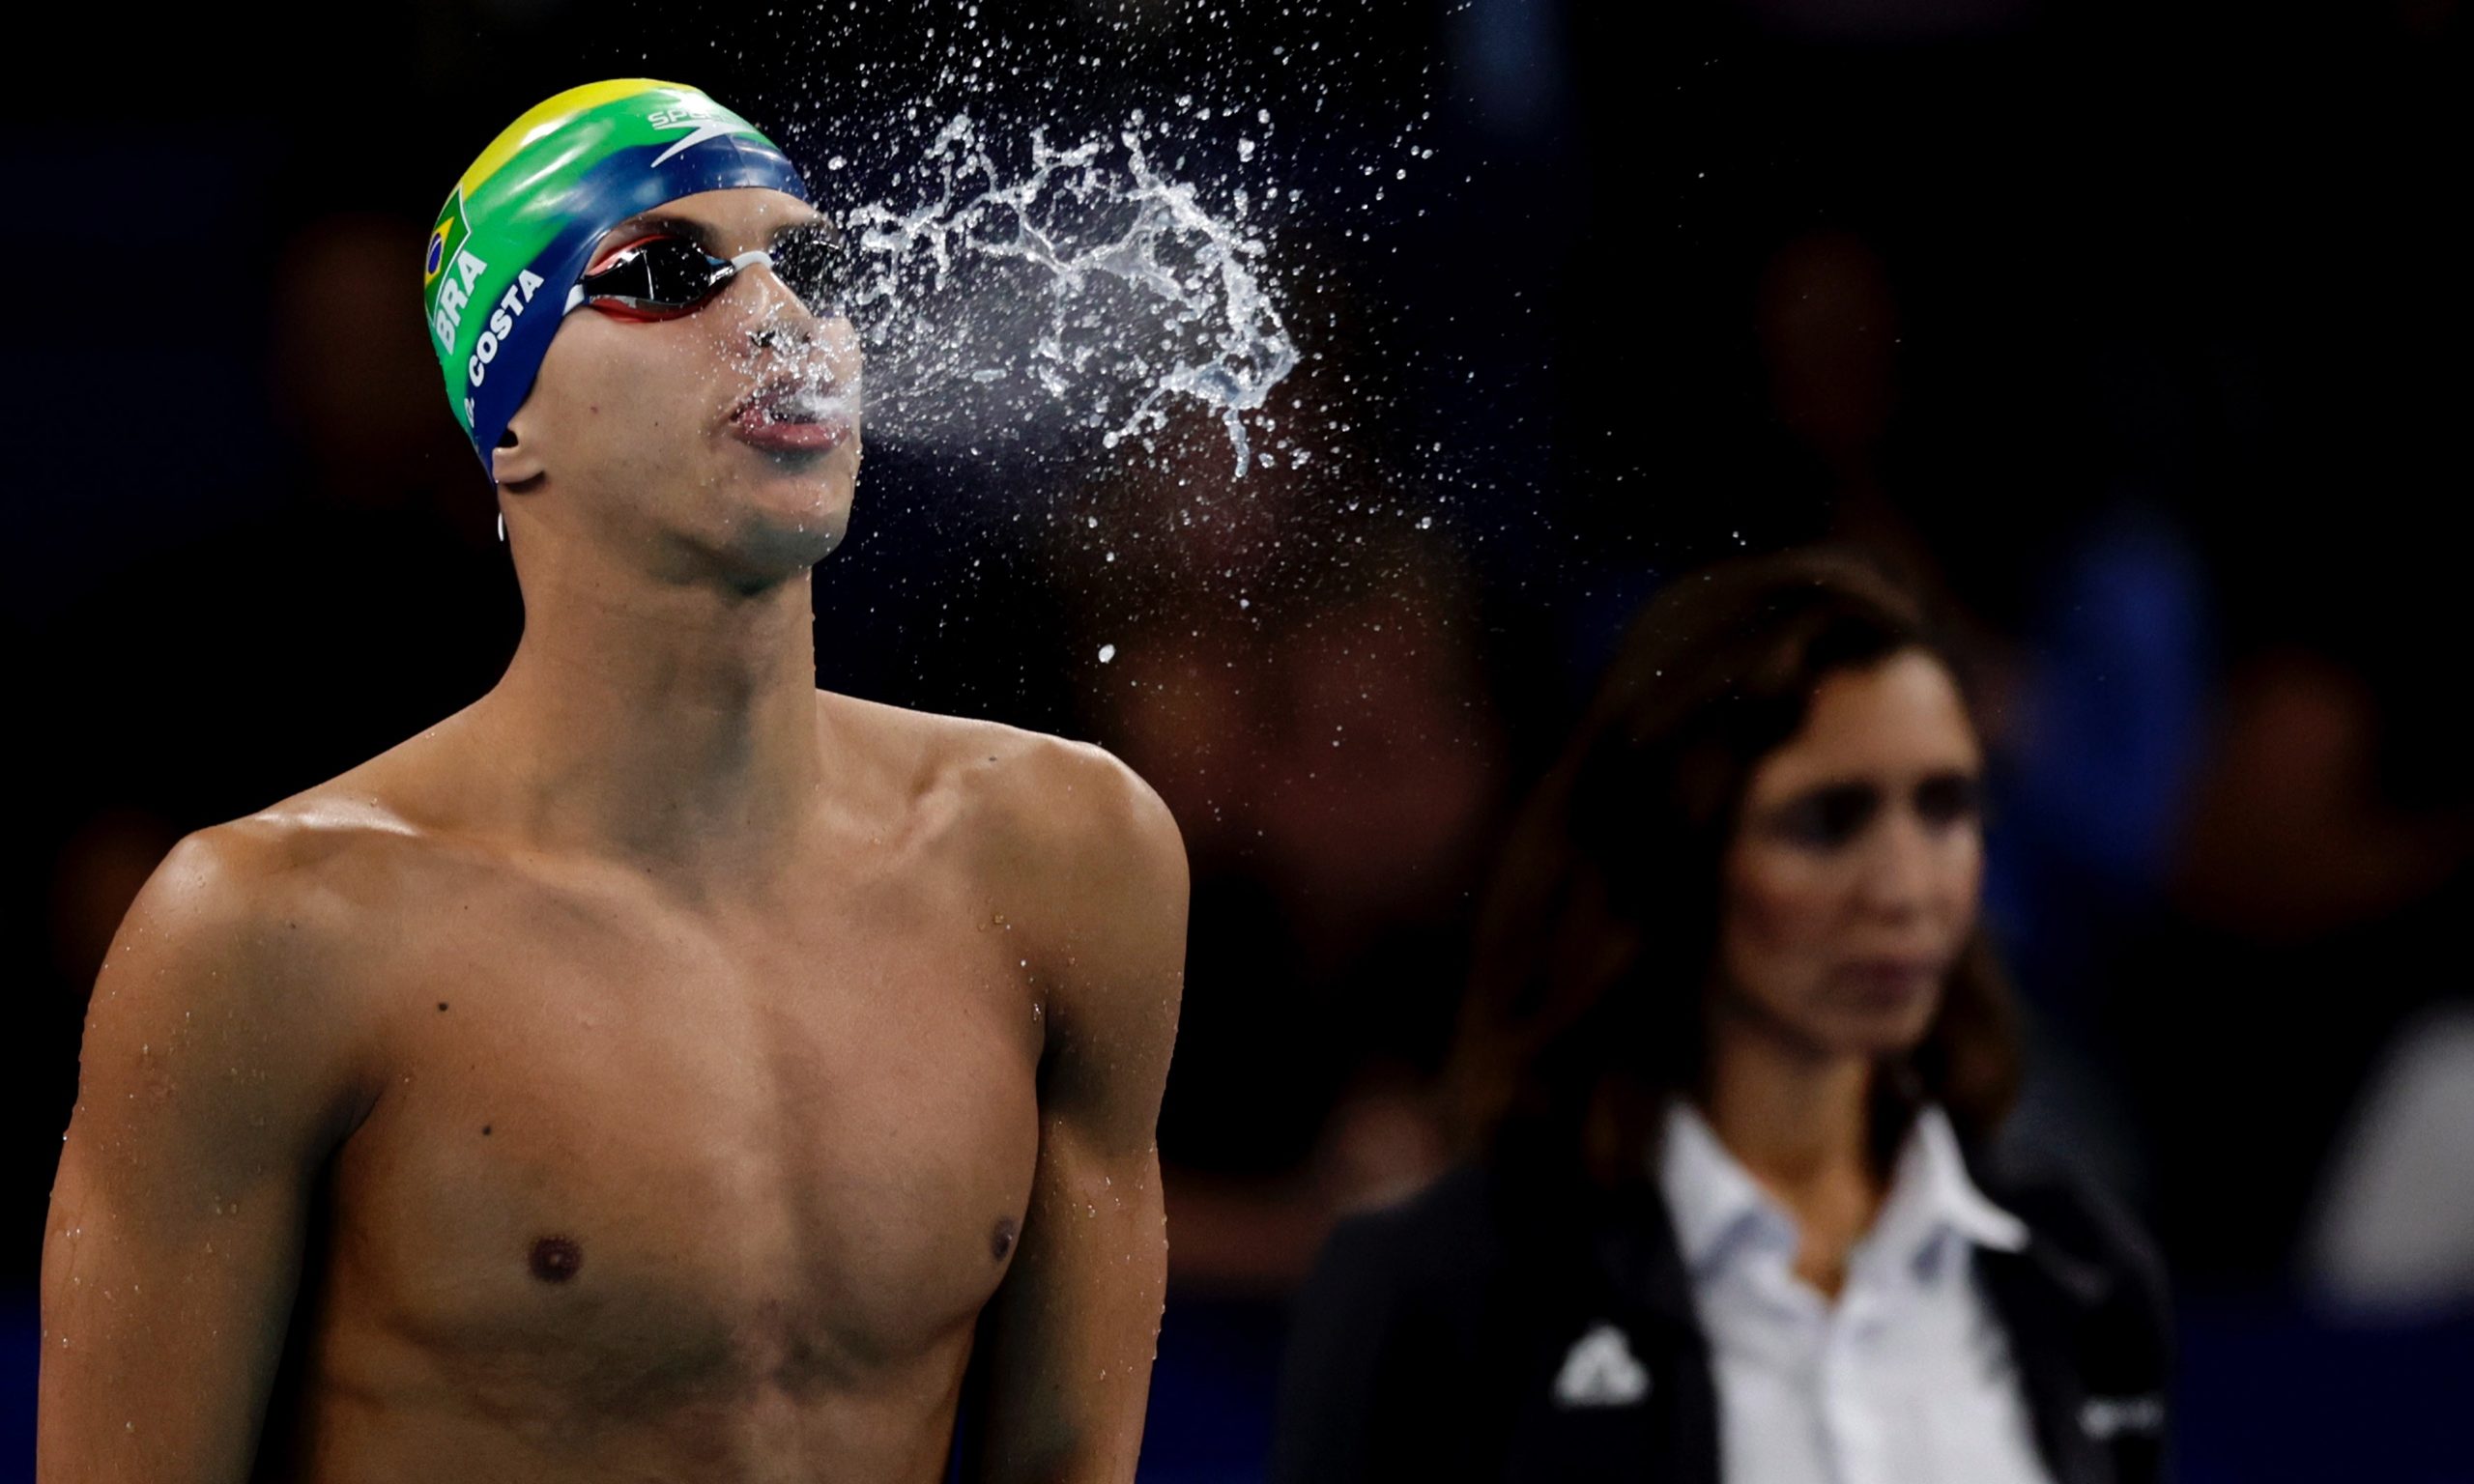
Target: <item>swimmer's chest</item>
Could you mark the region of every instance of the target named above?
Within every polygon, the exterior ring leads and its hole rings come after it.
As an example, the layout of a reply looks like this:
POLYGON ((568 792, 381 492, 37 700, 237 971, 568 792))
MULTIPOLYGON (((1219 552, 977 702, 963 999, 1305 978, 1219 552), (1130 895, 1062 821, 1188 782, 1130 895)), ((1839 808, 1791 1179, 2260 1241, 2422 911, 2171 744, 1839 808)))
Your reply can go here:
POLYGON ((475 912, 388 970, 390 1040, 403 1050, 377 1109, 337 1156, 334 1281, 440 1361, 517 1356, 540 1380, 649 1403, 666 1387, 841 1385, 955 1341, 1000 1281, 1028 1201, 1038 1150, 1036 987, 1016 945, 981 904, 927 884, 825 905, 751 932, 712 932, 662 915, 565 902, 475 912))

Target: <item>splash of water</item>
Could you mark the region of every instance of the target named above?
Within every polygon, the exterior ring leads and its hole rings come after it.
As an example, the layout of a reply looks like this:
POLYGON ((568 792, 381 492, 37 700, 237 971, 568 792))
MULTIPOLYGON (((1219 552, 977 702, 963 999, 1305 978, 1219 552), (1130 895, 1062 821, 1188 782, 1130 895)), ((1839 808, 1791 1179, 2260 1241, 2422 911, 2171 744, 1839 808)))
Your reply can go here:
POLYGON ((1268 246, 1245 227, 1251 199, 1240 187, 1225 216, 1152 161, 1139 112, 1118 132, 1058 149, 1036 127, 1028 131, 1028 161, 1011 169, 970 116, 958 114, 934 136, 913 171, 917 204, 864 203, 843 214, 853 253, 851 306, 869 354, 868 393, 871 435, 956 447, 1002 436, 1048 441, 1068 430, 1097 431, 1105 447, 1151 439, 1183 403, 1219 414, 1242 478, 1251 459, 1247 414, 1261 416, 1267 396, 1297 364, 1298 351, 1263 280, 1268 246))

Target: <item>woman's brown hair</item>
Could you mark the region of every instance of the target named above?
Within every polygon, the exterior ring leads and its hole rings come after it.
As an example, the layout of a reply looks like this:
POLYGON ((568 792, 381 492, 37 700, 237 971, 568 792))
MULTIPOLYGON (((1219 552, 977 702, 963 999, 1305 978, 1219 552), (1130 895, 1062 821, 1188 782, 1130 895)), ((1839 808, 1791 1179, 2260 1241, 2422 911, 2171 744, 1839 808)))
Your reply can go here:
MULTIPOLYGON (((1667 1097, 1698 1092, 1707 1049, 1704 1015, 1717 944, 1721 867, 1752 772, 1801 728, 1816 686, 1831 671, 1866 669, 1903 650, 1929 652, 1963 681, 1964 671, 1913 595, 1856 555, 1819 548, 1740 560, 1679 579, 1640 614, 1571 741, 1517 818, 1480 922, 1472 980, 1449 1077, 1458 1132, 1471 1144, 1519 1131, 1523 1144, 1573 1158, 1603 1184, 1634 1176, 1667 1097)), ((1881 1081, 1884 1104, 1875 1136, 1894 1140, 1917 1100, 1942 1103, 1964 1138, 1988 1138, 2015 1098, 2019 1060, 2010 993, 1980 928, 1963 951, 1923 1042, 1881 1081)))

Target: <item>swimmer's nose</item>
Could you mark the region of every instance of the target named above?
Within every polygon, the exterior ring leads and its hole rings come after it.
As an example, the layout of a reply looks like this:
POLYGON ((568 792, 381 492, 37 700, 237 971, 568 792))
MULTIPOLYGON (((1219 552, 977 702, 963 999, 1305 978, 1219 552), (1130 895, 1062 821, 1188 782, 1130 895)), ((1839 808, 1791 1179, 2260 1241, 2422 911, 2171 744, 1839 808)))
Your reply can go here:
POLYGON ((808 366, 811 375, 820 371, 836 389, 853 384, 858 377, 862 358, 857 334, 846 318, 820 320, 792 299, 793 309, 787 314, 766 316, 747 331, 750 353, 760 357, 781 357, 808 366))
POLYGON ((759 351, 777 350, 800 352, 855 349, 855 330, 846 315, 838 312, 820 317, 766 269, 753 273, 765 288, 760 306, 751 311, 754 322, 748 332, 751 346, 759 351))
POLYGON ((807 302, 789 287, 770 264, 757 263, 736 275, 751 280, 761 291, 760 306, 755 310, 762 328, 783 327, 795 329, 803 342, 817 339, 817 331, 831 321, 817 315, 807 302))

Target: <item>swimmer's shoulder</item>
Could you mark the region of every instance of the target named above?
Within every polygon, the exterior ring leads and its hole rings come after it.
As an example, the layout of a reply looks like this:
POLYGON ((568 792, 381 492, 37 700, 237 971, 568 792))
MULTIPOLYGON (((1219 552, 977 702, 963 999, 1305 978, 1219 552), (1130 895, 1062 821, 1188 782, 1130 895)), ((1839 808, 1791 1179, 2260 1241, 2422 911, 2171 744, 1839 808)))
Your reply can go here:
POLYGON ((291 958, 318 950, 348 954, 357 936, 365 932, 373 910, 386 908, 372 854, 403 840, 407 827, 381 805, 321 788, 294 796, 249 815, 200 829, 179 841, 151 879, 139 904, 150 895, 200 921, 217 923, 234 931, 280 932, 291 958))
POLYGON ((365 1116, 381 1084, 367 980, 373 920, 368 895, 339 860, 349 853, 345 833, 288 804, 198 830, 181 839, 150 875, 124 917, 97 981, 88 1028, 88 1057, 118 1040, 148 1040, 172 1023, 212 1027, 265 1065, 284 1067, 284 1108, 319 1130, 317 1147, 331 1148, 365 1116))
POLYGON ((431 770, 421 753, 433 733, 424 732, 339 775, 243 816, 199 830, 178 843, 172 857, 187 866, 193 889, 215 893, 232 911, 282 915, 291 933, 344 944, 390 921, 407 892, 417 892, 418 865, 454 847, 455 842, 431 817, 441 813, 421 782, 431 770))
POLYGON ((1069 882, 1096 866, 1172 870, 1182 891, 1185 864, 1181 835, 1164 801, 1130 766, 1100 746, 990 721, 931 713, 819 692, 828 715, 877 734, 893 775, 906 778, 922 797, 936 797, 972 830, 997 870, 1069 882))

